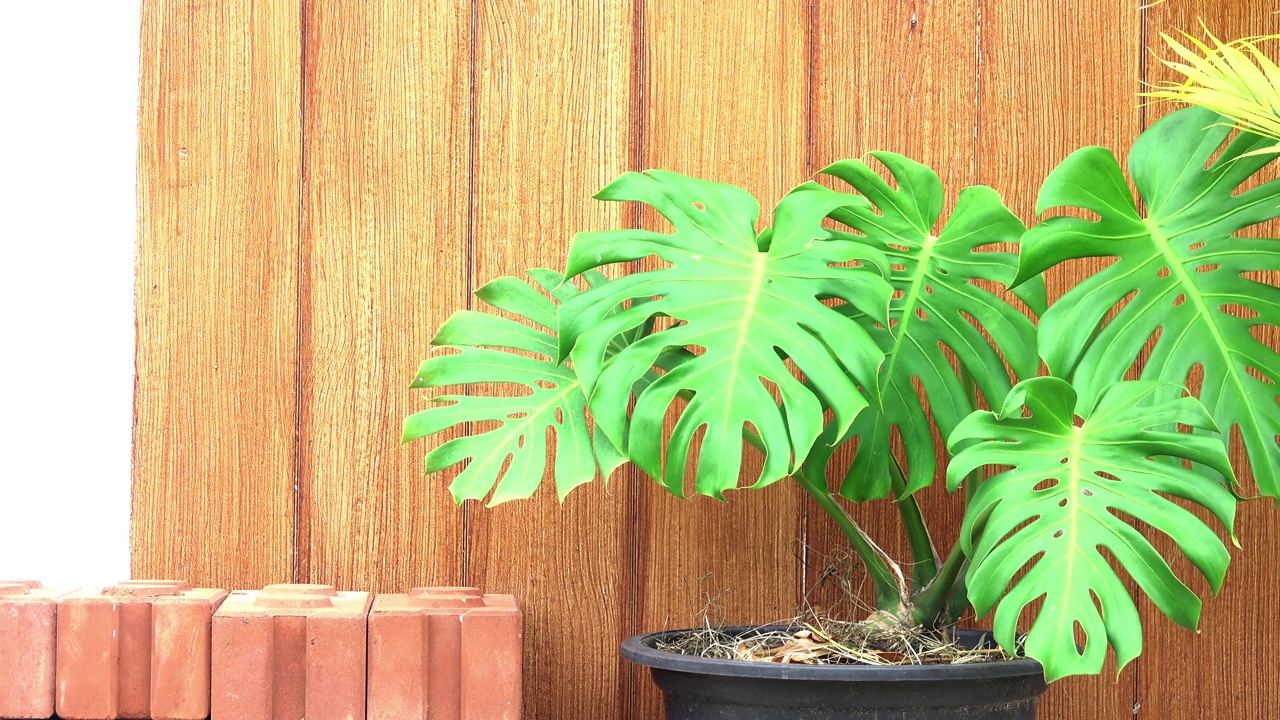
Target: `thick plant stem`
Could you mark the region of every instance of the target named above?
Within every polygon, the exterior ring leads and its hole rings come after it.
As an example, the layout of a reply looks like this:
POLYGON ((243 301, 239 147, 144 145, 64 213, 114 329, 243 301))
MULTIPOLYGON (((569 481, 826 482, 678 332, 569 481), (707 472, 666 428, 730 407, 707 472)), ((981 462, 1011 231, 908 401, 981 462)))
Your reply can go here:
POLYGON ((896 573, 890 566, 890 562, 835 499, 826 487, 824 482, 807 477, 803 472, 796 472, 793 476, 799 485, 808 493, 836 524, 865 565, 872 580, 875 592, 877 609, 899 613, 905 604, 903 581, 900 571, 896 573))
POLYGON ((926 627, 934 627, 947 611, 947 620, 960 614, 948 612, 948 605, 952 599, 952 592, 968 563, 958 541, 936 576, 928 586, 914 597, 912 613, 914 621, 926 627))
POLYGON ((912 571, 913 590, 919 591, 929 584, 938 572, 938 557, 916 499, 914 495, 904 495, 908 484, 895 458, 894 458, 890 464, 893 496, 904 526, 913 562, 912 571))

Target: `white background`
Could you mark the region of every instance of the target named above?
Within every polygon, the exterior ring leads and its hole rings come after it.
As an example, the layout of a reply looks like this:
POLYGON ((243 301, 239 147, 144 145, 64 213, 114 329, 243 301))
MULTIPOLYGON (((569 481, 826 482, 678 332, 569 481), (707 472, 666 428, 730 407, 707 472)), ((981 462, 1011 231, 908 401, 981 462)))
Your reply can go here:
POLYGON ((33 579, 61 587, 103 585, 128 577, 128 549, 134 335, 133 288, 136 227, 136 131, 139 48, 139 0, 74 0, 70 2, 0 0, 0 579, 33 579))

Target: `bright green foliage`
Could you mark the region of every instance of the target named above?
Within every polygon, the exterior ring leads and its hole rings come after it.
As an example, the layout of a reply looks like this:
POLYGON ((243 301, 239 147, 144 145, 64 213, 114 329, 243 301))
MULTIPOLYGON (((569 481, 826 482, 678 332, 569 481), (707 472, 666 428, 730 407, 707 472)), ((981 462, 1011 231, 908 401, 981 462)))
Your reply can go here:
POLYGON ((1108 641, 1115 648, 1121 667, 1142 652, 1141 622, 1124 581, 1114 572, 1103 549, 1116 559, 1162 612, 1184 627, 1196 628, 1202 603, 1179 579, 1148 539, 1126 519, 1133 518, 1168 536, 1208 580, 1215 594, 1220 587, 1229 559, 1227 549, 1212 529, 1168 497, 1181 498, 1202 505, 1230 530, 1234 519, 1235 495, 1214 479, 1169 460, 1186 459, 1232 477, 1224 445, 1212 436, 1180 433, 1167 429, 1179 422, 1202 431, 1214 431, 1213 419, 1193 396, 1171 399, 1160 383, 1136 381, 1113 384, 1100 392, 1093 406, 1083 404, 1070 384, 1058 378, 1040 377, 1017 384, 998 412, 976 412, 960 424, 949 440, 953 450, 959 450, 948 469, 948 485, 953 491, 971 470, 987 465, 1012 466, 982 483, 967 510, 960 541, 971 562, 966 579, 969 598, 980 616, 996 605, 994 636, 1005 649, 1014 650, 1017 619, 1026 606, 1041 597, 1045 600, 1026 638, 1025 652, 1045 665, 1046 679, 1101 671, 1108 641), (1083 654, 1078 653, 1074 632, 1077 622, 1087 636, 1083 654), (1018 572, 1030 563, 1030 570, 1015 582, 1018 572))
POLYGON ((1162 64, 1185 77, 1182 81, 1158 82, 1153 90, 1144 94, 1150 97, 1193 104, 1221 114, 1237 127, 1269 138, 1271 142, 1250 152, 1257 154, 1280 152, 1280 68, 1260 48, 1262 42, 1280 40, 1280 35, 1268 35, 1224 42, 1205 29, 1207 43, 1183 32, 1184 37, 1192 47, 1185 46, 1165 33, 1160 35, 1179 58, 1175 60, 1160 59, 1162 64))
MULTIPOLYGON (((861 438, 840 492, 854 501, 883 497, 890 491, 891 429, 896 425, 906 451, 907 493, 931 484, 937 467, 929 410, 944 438, 976 407, 944 349, 951 349, 990 403, 998 405, 1012 386, 998 347, 1018 378, 1034 376, 1039 367, 1033 322, 1004 299, 972 281, 1008 284, 1017 272, 1017 255, 991 247, 999 243, 1016 243, 1025 229, 992 189, 980 186, 963 189, 945 227, 935 237, 934 229, 943 208, 944 194, 940 178, 928 167, 897 154, 878 151, 870 154, 886 166, 897 184, 896 190, 861 160, 843 160, 822 171, 844 180, 871 202, 838 209, 831 216, 861 234, 838 233, 839 238, 864 244, 887 256, 892 268, 891 282, 898 295, 891 302, 888 327, 867 315, 854 316, 887 354, 878 380, 884 410, 873 407, 860 413, 848 435, 861 438), (928 411, 912 380, 918 379, 928 402, 928 411)), ((1044 281, 1024 283, 1020 296, 1037 313, 1045 309, 1044 281)), ((810 459, 819 473, 833 452, 834 428, 829 428, 810 459)))
POLYGON ((674 234, 632 229, 577 234, 571 247, 567 277, 601 266, 657 257, 660 267, 634 272, 572 298, 560 308, 560 353, 569 356, 590 394, 590 408, 599 425, 638 467, 681 496, 690 448, 699 429, 704 431, 697 463, 696 492, 716 497, 739 486, 744 431, 757 432, 766 455, 756 487, 787 477, 805 459, 824 424, 824 404, 834 409, 836 428, 844 432, 868 403, 859 388, 872 389, 884 353, 861 325, 821 301, 834 297, 884 324, 891 294, 883 255, 858 243, 836 240, 820 223, 836 208, 866 203, 864 199, 807 184, 784 197, 774 210, 775 226, 756 233, 759 203, 742 189, 662 171, 624 174, 597 195, 601 200, 644 201, 674 225, 674 234), (671 325, 640 339, 610 357, 606 349, 611 338, 640 328, 658 317, 672 318, 671 325), (659 358, 674 348, 687 348, 694 352, 650 384, 633 389, 659 358), (664 437, 663 418, 677 398, 688 398, 669 437, 664 437), (808 380, 802 383, 783 361, 789 358, 808 380), (628 407, 634 391, 635 405, 628 422, 628 407), (774 399, 769 384, 781 395, 781 405, 774 399))
POLYGON ((1253 336, 1254 327, 1280 324, 1280 289, 1245 275, 1253 271, 1280 270, 1280 241, 1232 237, 1236 232, 1280 215, 1280 182, 1274 181, 1246 191, 1238 188, 1271 159, 1248 154, 1270 142, 1256 135, 1240 134, 1213 159, 1232 131, 1217 114, 1192 107, 1161 119, 1135 142, 1129 158, 1130 173, 1147 210, 1145 218, 1138 210, 1124 175, 1111 152, 1097 146, 1076 151, 1052 172, 1041 189, 1037 212, 1069 205, 1096 213, 1098 220, 1061 216, 1047 219, 1024 235, 1019 278, 1026 280, 1067 259, 1093 256, 1114 257, 1116 261, 1074 286, 1041 317, 1039 349, 1054 376, 1069 378, 1083 397, 1092 398, 1125 374, 1152 337, 1157 335, 1140 377, 1183 385, 1196 364, 1204 366, 1201 398, 1225 436, 1238 426, 1261 492, 1280 498, 1280 406, 1277 402, 1280 354, 1253 336))
MULTIPOLYGON (((520 279, 504 276, 481 287, 475 295, 487 304, 529 320, 540 328, 488 313, 463 310, 452 315, 433 339, 431 345, 460 351, 432 356, 422 364, 412 388, 430 388, 485 383, 503 383, 500 395, 449 395, 433 398, 438 405, 411 415, 405 421, 403 438, 406 442, 438 433, 465 423, 496 423, 495 427, 447 440, 430 451, 425 461, 428 474, 470 460, 449 488, 456 500, 481 499, 493 491, 490 505, 532 496, 544 477, 549 449, 546 438, 548 429, 554 431, 554 478, 561 500, 571 489, 594 479, 598 468, 605 480, 625 460, 602 433, 588 429, 585 395, 572 368, 556 362, 556 303, 520 279), (522 394, 508 397, 514 384, 522 394)), ((561 274, 536 268, 528 273, 535 282, 562 302, 578 293, 577 286, 562 283, 561 274)), ((593 286, 606 282, 598 272, 588 277, 593 286)), ((628 338, 613 338, 612 353, 628 338)))

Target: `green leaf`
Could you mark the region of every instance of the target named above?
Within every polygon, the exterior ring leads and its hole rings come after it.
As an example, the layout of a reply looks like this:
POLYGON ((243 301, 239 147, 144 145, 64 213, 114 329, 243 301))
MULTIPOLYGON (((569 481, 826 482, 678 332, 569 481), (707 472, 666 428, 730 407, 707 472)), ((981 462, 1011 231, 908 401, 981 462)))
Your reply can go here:
POLYGON ((638 467, 681 495, 690 448, 700 429, 703 433, 696 475, 696 492, 716 497, 739 486, 744 431, 749 425, 762 438, 766 457, 755 487, 786 477, 805 459, 823 425, 823 402, 835 409, 835 425, 843 431, 868 403, 858 387, 874 390, 876 372, 884 353, 859 324, 821 301, 833 297, 885 323, 891 289, 884 279, 884 254, 855 243, 835 240, 820 224, 831 210, 866 200, 814 186, 802 186, 782 199, 774 211, 776 226, 755 234, 759 203, 742 189, 656 170, 622 175, 596 197, 609 200, 636 200, 651 205, 675 226, 672 234, 631 229, 579 234, 571 244, 568 278, 593 267, 657 256, 663 266, 630 274, 570 299, 560 308, 561 356, 571 353, 575 369, 590 391, 590 407, 600 426, 638 467), (671 318, 671 325, 642 338, 609 358, 607 340, 660 317, 671 318), (688 348, 693 354, 633 394, 633 386, 671 349, 688 348), (662 421, 677 398, 688 398, 669 437, 665 437, 662 421), (807 378, 808 386, 795 377, 783 360, 790 359, 807 378), (628 422, 628 406, 635 393, 635 407, 628 422), (781 408, 771 393, 770 384, 781 396, 781 408), (642 305, 629 302, 634 298, 653 298, 642 305))
POLYGON ((1024 235, 1019 279, 1030 278, 1063 261, 1083 257, 1115 257, 1115 262, 1077 284, 1044 314, 1040 325, 1040 352, 1054 375, 1068 377, 1087 399, 1122 377, 1154 337, 1140 377, 1184 385, 1197 364, 1203 368, 1202 400, 1227 438, 1233 427, 1239 428, 1260 492, 1280 499, 1280 406, 1277 402, 1280 354, 1254 337, 1254 328, 1280 324, 1280 289, 1246 276, 1253 271, 1280 270, 1280 241, 1234 237, 1238 231, 1280 216, 1280 180, 1246 190, 1239 188, 1271 159, 1251 153, 1272 141, 1244 133, 1227 142, 1232 129, 1219 125, 1221 117, 1199 108, 1188 108, 1161 119, 1135 142, 1129 158, 1130 173, 1148 213, 1142 217, 1114 155, 1102 148, 1085 148, 1071 155, 1046 179, 1037 204, 1039 213, 1057 207, 1081 207, 1099 216, 1097 220, 1060 216, 1048 218, 1024 235))
MULTIPOLYGON (((406 418, 403 438, 405 442, 440 433, 464 423, 494 422, 496 426, 443 442, 429 452, 425 461, 428 474, 462 463, 467 463, 449 488, 456 500, 481 499, 492 492, 491 505, 532 496, 544 478, 550 453, 554 453, 554 481, 561 501, 574 488, 595 478, 597 469, 605 480, 625 459, 601 431, 588 429, 586 397, 572 368, 557 362, 556 303, 530 285, 514 277, 500 277, 477 290, 476 296, 487 304, 532 321, 540 328, 488 313, 464 310, 454 314, 440 329, 431 344, 459 351, 434 356, 423 362, 412 388, 431 388, 495 382, 503 395, 444 395, 432 399, 437 405, 406 418), (547 447, 548 428, 554 433, 554 448, 547 447)), ((578 293, 578 289, 551 270, 535 269, 528 272, 535 282, 562 302, 578 293)), ((605 284, 604 275, 591 272, 587 281, 596 286, 605 284)), ((610 338, 613 353, 632 337, 610 338)))
POLYGON ((1017 620, 1027 605, 1043 597, 1043 603, 1026 638, 1025 651, 1044 665, 1047 679, 1100 671, 1109 642, 1123 666, 1142 652, 1140 619, 1126 586, 1100 549, 1112 555, 1163 613, 1186 628, 1196 628, 1202 603, 1179 579, 1149 540, 1127 520, 1131 517, 1168 536, 1218 592, 1229 560, 1227 549, 1210 527, 1168 498, 1180 498, 1203 506, 1231 531, 1236 506, 1234 494, 1212 477, 1167 460, 1189 460, 1233 477, 1225 448, 1215 437, 1174 432, 1166 428, 1178 422, 1203 431, 1215 430, 1212 418, 1197 398, 1181 396, 1171 399, 1163 383, 1139 381, 1117 383, 1103 390, 1092 407, 1084 406, 1071 385, 1058 378, 1040 377, 1017 384, 998 412, 977 411, 962 422, 948 441, 957 454, 948 468, 948 487, 955 491, 969 472, 986 465, 1012 466, 984 481, 968 506, 960 540, 970 563, 966 578, 969 598, 980 616, 999 603, 994 622, 995 638, 1007 651, 1015 648, 1017 620), (1075 631, 1077 623, 1087 636, 1082 653, 1077 650, 1075 631))
MULTIPOLYGON (((937 175, 926 166, 891 152, 870 153, 892 173, 896 189, 861 160, 843 160, 822 171, 846 182, 870 200, 870 204, 837 209, 831 216, 859 233, 840 233, 839 237, 881 251, 890 259, 895 297, 891 302, 888 327, 863 314, 854 316, 887 354, 878 379, 884 410, 873 407, 861 413, 842 442, 858 436, 857 451, 839 492, 854 501, 884 497, 890 492, 891 429, 897 427, 906 452, 907 494, 933 483, 936 468, 935 451, 930 414, 945 438, 975 407, 945 350, 951 350, 990 403, 998 406, 1011 387, 1005 359, 1018 379, 1036 375, 1039 366, 1033 321, 1005 300, 973 281, 1006 285, 1016 276, 1017 255, 990 247, 998 243, 1017 243, 1025 228, 990 187, 976 186, 963 189, 944 228, 933 234, 944 204, 943 186, 937 175), (916 389, 914 382, 919 381, 929 406, 916 389)), ((837 444, 834 426, 827 429, 810 459, 817 470, 826 465, 837 444)), ((1023 284, 1020 294, 1034 312, 1044 311, 1045 293, 1043 281, 1023 284)))

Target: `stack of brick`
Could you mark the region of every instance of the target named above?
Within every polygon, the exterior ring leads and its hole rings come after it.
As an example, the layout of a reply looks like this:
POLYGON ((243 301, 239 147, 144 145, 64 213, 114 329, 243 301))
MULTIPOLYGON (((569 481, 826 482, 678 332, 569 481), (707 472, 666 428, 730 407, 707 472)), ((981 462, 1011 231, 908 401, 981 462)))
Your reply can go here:
POLYGON ((368 592, 337 592, 331 585, 269 585, 261 591, 235 592, 214 617, 213 716, 241 720, 359 720, 365 717, 366 693, 366 624, 372 597, 368 592))
POLYGON ((114 720, 118 719, 201 720, 209 716, 210 628, 212 617, 228 594, 220 589, 192 589, 185 582, 164 580, 127 581, 98 591, 72 593, 59 600, 57 624, 57 714, 65 720, 114 720))
POLYGON ((369 617, 368 713, 370 720, 434 720, 438 718, 465 720, 518 720, 521 707, 522 618, 513 595, 483 595, 478 588, 416 588, 403 595, 378 595, 369 617))
POLYGON ((47 719, 55 712, 65 720, 205 720, 340 720, 519 720, 521 712, 522 617, 513 595, 485 595, 475 588, 415 588, 406 594, 374 596, 365 592, 339 592, 329 585, 271 585, 257 592, 193 588, 181 581, 138 580, 94 591, 55 591, 28 580, 0 583, 0 718, 47 719))
POLYGON ((0 583, 0 669, 0 718, 48 718, 54 714, 55 696, 56 620, 58 601, 66 592, 43 588, 38 581, 8 581, 0 583))

